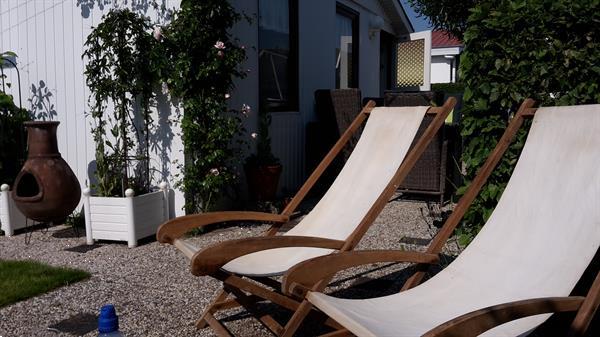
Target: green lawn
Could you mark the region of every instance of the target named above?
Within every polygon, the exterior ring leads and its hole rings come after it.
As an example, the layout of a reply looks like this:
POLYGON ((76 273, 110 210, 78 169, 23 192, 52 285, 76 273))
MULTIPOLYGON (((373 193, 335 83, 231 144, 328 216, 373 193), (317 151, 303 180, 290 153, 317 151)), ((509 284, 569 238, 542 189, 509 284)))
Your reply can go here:
POLYGON ((76 269, 52 267, 35 261, 20 261, 4 260, 0 259, 0 308, 19 301, 44 293, 59 287, 71 284, 90 277, 89 273, 76 269))

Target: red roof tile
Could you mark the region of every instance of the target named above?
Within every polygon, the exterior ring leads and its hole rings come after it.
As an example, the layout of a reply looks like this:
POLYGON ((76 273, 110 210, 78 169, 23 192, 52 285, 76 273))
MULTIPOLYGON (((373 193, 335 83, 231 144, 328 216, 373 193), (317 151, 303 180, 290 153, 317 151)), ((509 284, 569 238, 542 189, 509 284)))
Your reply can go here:
POLYGON ((462 41, 452 36, 447 35, 446 31, 440 30, 436 30, 432 32, 432 48, 436 48, 455 47, 463 45, 462 41))

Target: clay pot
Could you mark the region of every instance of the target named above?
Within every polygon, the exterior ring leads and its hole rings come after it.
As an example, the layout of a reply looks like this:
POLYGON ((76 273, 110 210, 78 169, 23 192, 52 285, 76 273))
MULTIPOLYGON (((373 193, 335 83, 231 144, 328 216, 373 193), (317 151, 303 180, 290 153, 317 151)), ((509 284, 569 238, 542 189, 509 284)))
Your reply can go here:
POLYGON ((279 163, 275 165, 261 165, 257 166, 253 165, 246 165, 245 167, 246 179, 248 184, 249 194, 252 199, 262 201, 269 200, 273 200, 276 195, 280 175, 282 171, 282 167, 279 163))
POLYGON ((28 132, 28 157, 16 179, 12 192, 12 196, 18 209, 28 218, 43 222, 55 222, 66 218, 78 205, 81 195, 80 185, 75 175, 58 151, 56 132, 59 122, 49 121, 24 122, 28 132))

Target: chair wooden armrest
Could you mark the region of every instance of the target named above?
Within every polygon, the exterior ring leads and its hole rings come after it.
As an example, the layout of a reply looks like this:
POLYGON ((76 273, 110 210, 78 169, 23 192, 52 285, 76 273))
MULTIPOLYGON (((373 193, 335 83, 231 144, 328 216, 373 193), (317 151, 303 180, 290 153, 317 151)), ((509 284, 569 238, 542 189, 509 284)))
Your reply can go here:
POLYGON ((530 299, 500 304, 471 312, 458 317, 440 325, 424 334, 422 337, 466 337, 477 336, 495 327, 510 321, 530 316, 547 313, 577 311, 582 304, 585 298, 583 297, 571 296, 573 297, 553 297, 530 299))
POLYGON ((195 253, 191 261, 191 273, 197 276, 213 274, 230 261, 241 256, 264 250, 288 247, 311 247, 333 249, 341 249, 346 241, 323 238, 303 236, 289 236, 269 236, 230 240, 206 248, 195 253))
POLYGON ((409 262, 431 264, 439 263, 439 255, 432 254, 394 250, 365 250, 363 251, 347 251, 320 257, 313 258, 297 264, 288 270, 284 276, 282 282, 282 292, 289 295, 294 295, 303 297, 307 291, 312 289, 319 281, 332 278, 338 272, 350 268, 366 264, 384 262, 409 262))
POLYGON ((269 222, 284 223, 288 221, 289 217, 285 215, 257 212, 233 211, 228 211, 224 212, 218 212, 194 214, 178 217, 170 220, 164 223, 158 228, 156 236, 158 241, 162 243, 168 243, 173 244, 173 241, 179 238, 192 229, 203 227, 213 224, 234 221, 256 221, 269 222))

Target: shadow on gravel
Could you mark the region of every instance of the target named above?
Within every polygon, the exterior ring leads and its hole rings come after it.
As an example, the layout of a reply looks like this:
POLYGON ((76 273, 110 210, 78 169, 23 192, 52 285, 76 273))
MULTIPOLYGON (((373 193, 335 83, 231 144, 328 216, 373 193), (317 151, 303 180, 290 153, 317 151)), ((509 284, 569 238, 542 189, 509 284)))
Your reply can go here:
POLYGON ((81 229, 76 227, 67 227, 56 231, 52 233, 52 237, 57 238, 80 238, 85 236, 85 229, 81 229))
POLYGON ((60 333, 67 333, 78 336, 81 336, 94 330, 96 330, 97 326, 97 316, 93 314, 89 313, 80 313, 54 324, 50 325, 47 329, 50 331, 60 333))

